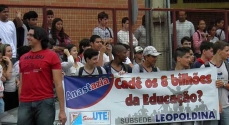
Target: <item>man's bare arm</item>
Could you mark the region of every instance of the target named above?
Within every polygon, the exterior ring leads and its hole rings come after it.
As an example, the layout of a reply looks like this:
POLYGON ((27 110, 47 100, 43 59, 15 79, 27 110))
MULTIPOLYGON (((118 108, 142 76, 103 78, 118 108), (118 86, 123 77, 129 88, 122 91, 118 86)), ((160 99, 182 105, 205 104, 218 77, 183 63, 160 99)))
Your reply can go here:
POLYGON ((56 92, 58 97, 60 109, 59 117, 59 121, 63 124, 65 124, 66 120, 67 120, 65 112, 64 97, 64 93, 62 83, 62 72, 59 68, 59 70, 52 70, 53 78, 56 90, 56 92))

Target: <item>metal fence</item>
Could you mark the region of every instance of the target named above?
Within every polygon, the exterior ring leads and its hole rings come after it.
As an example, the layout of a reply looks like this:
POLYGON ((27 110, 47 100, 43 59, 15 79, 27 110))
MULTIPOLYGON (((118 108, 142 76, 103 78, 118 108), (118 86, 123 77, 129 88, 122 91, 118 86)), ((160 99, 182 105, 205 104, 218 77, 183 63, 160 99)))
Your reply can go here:
MULTIPOLYGON (((178 11, 186 11, 187 15, 187 20, 191 21, 194 25, 196 31, 198 22, 200 19, 205 20, 207 26, 212 22, 213 22, 218 18, 222 18, 225 20, 224 29, 226 35, 226 39, 228 42, 228 20, 229 12, 228 10, 208 9, 162 9, 158 8, 153 9, 149 8, 139 8, 138 16, 136 24, 132 26, 132 30, 129 31, 132 33, 141 25, 142 21, 142 17, 146 12, 150 12, 150 33, 151 38, 149 42, 151 45, 155 46, 158 51, 162 53, 162 56, 159 57, 157 63, 161 69, 167 69, 171 68, 171 64, 172 54, 173 50, 178 47, 176 42, 172 42, 177 40, 177 36, 176 38, 177 33, 176 28, 173 28, 173 31, 170 30, 170 26, 176 27, 176 20, 178 20, 178 11), (172 31, 173 33, 172 38, 170 35, 172 31)), ((92 31, 98 24, 97 14, 102 11, 104 11, 109 14, 108 27, 112 28, 114 32, 114 41, 117 42, 117 32, 122 29, 121 21, 123 17, 128 17, 128 8, 114 8, 80 7, 66 7, 44 6, 30 6, 14 5, 10 5, 10 14, 9 16, 12 21, 16 15, 16 11, 21 11, 23 15, 27 11, 33 10, 37 12, 39 16, 38 17, 38 25, 41 26, 45 22, 47 22, 46 11, 50 9, 54 11, 54 17, 58 17, 63 19, 65 32, 67 33, 75 44, 78 45, 79 41, 84 38, 88 38, 92 35, 92 31)))

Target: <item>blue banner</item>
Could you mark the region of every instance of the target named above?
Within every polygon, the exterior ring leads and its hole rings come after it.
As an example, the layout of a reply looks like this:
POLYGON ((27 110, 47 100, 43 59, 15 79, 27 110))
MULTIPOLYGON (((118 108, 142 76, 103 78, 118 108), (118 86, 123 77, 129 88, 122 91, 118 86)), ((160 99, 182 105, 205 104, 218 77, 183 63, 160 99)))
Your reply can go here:
POLYGON ((94 105, 101 100, 108 94, 112 87, 113 83, 112 81, 113 81, 112 75, 108 74, 105 75, 91 76, 78 77, 74 76, 65 76, 64 80, 65 90, 66 106, 67 108, 80 109, 89 107, 94 105))

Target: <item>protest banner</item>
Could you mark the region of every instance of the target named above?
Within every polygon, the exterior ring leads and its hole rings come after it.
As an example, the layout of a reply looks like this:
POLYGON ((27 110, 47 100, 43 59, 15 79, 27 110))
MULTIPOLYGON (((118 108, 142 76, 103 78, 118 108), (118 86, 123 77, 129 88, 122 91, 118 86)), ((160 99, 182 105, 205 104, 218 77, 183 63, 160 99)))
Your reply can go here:
POLYGON ((108 74, 97 76, 87 76, 81 77, 65 76, 64 80, 66 107, 67 115, 68 119, 67 124, 70 125, 111 125, 134 124, 165 123, 175 122, 194 121, 215 120, 219 120, 218 99, 218 90, 215 85, 215 82, 217 78, 217 71, 215 67, 208 67, 210 68, 195 69, 176 71, 165 71, 149 73, 131 73, 116 77, 108 74))

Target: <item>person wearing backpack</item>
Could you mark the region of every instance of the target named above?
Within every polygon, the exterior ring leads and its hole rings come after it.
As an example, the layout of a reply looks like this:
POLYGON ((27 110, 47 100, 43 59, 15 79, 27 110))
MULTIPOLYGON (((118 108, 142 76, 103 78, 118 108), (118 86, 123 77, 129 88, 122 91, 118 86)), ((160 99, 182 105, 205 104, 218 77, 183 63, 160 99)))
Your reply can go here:
POLYGON ((202 41, 206 41, 207 39, 207 34, 205 32, 206 25, 204 20, 200 20, 198 24, 198 30, 194 33, 192 37, 193 39, 193 46, 195 55, 198 59, 200 56, 200 43, 201 45, 202 41))
MULTIPOLYGON (((228 96, 229 86, 228 82, 229 78, 229 64, 225 61, 229 56, 229 45, 227 42, 221 41, 216 41, 218 42, 214 43, 213 50, 213 54, 214 54, 213 58, 209 61, 209 63, 202 65, 201 68, 210 67, 216 67, 217 69, 217 74, 216 87, 218 88, 219 98, 219 103, 220 121, 220 125, 229 125, 229 101, 228 96)), ((202 122, 205 123, 202 125, 218 125, 218 121, 216 120, 212 120, 214 121, 206 121, 202 122)), ((212 103, 218 102, 216 100, 212 100, 212 103)))
POLYGON ((84 66, 79 68, 80 69, 76 71, 75 75, 78 76, 93 75, 97 75, 106 74, 106 72, 104 68, 99 66, 97 66, 98 60, 98 56, 99 52, 91 48, 87 48, 89 49, 85 50, 84 55, 83 53, 85 60, 86 64, 84 66))
POLYGON ((132 69, 128 64, 122 63, 126 61, 127 56, 126 52, 127 54, 127 49, 122 45, 115 45, 113 48, 112 53, 114 57, 114 60, 113 60, 108 63, 104 65, 104 68, 108 74, 113 74, 117 73, 121 75, 125 73, 131 73, 132 71, 132 69))
POLYGON ((113 44, 114 40, 113 38, 114 38, 113 30, 109 27, 107 27, 108 22, 108 18, 109 16, 106 12, 102 11, 104 12, 100 12, 98 15, 98 26, 93 29, 92 34, 93 35, 97 35, 101 37, 103 42, 106 43, 113 44))
POLYGON ((224 20, 221 18, 220 18, 216 20, 215 23, 216 29, 217 27, 216 33, 216 37, 220 40, 225 40, 225 33, 223 29, 224 27, 224 20))
POLYGON ((151 46, 147 46, 143 51, 143 56, 145 61, 143 63, 134 65, 133 70, 132 68, 132 73, 140 73, 144 72, 142 73, 151 72, 157 72, 161 70, 159 68, 155 66, 157 60, 157 56, 161 55, 161 53, 157 52, 158 51, 154 48, 156 47, 151 46))

